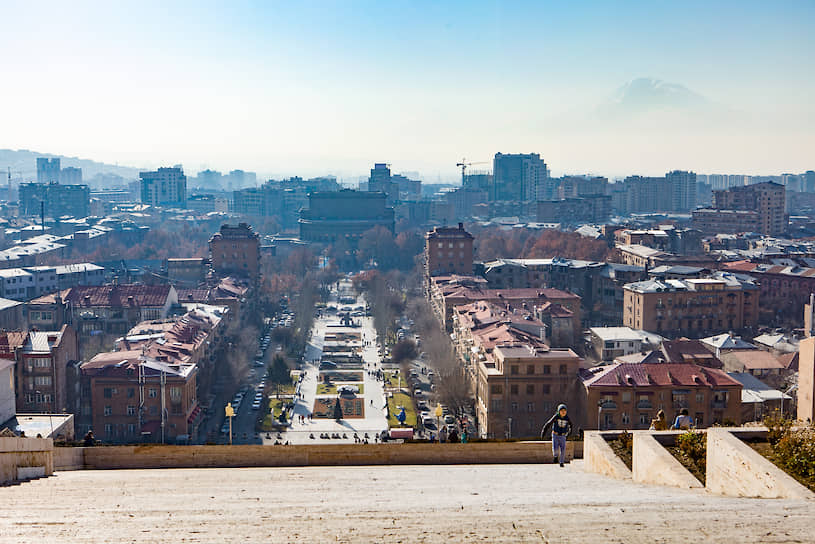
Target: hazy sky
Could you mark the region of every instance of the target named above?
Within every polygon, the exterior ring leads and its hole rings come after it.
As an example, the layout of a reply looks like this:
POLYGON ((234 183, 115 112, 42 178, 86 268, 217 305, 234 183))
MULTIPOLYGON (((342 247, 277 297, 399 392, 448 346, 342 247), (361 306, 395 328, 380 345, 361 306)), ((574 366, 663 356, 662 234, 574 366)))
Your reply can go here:
POLYGON ((104 2, 4 2, 0 8, 0 82, 0 148, 23 148, 137 166, 183 163, 189 174, 203 168, 255 170, 261 174, 363 174, 376 162, 391 162, 394 171, 420 171, 428 182, 455 177, 457 160, 490 161, 495 152, 540 152, 555 174, 589 172, 613 176, 631 173, 660 174, 675 167, 710 172, 773 174, 815 168, 815 31, 815 2, 528 2, 477 2, 459 2, 104 2), (642 76, 680 84, 710 101, 705 109, 624 110, 611 120, 595 114, 622 85, 642 76))

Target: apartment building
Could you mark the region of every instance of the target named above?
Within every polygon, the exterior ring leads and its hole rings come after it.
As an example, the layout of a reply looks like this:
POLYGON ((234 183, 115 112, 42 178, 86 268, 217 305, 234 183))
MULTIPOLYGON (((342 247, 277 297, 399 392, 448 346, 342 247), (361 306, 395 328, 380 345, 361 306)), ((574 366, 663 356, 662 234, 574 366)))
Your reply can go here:
POLYGON ((687 408, 697 427, 702 428, 717 424, 741 424, 741 384, 720 370, 689 363, 617 363, 580 371, 584 390, 587 421, 587 429, 647 429, 659 410, 664 410, 669 421, 673 421, 682 408, 687 408))
POLYGON ((677 335, 684 334, 698 336, 732 330, 750 329, 758 324, 759 300, 759 289, 750 278, 727 273, 717 272, 705 278, 659 280, 653 279, 629 284, 624 287, 624 312, 623 325, 663 335, 677 335))
POLYGON ((260 267, 260 240, 258 235, 248 223, 240 223, 236 226, 225 224, 221 226, 220 231, 214 234, 209 241, 209 245, 212 269, 221 276, 233 274, 255 280, 259 279, 260 267))
POLYGON ((72 327, 64 324, 59 331, 33 331, 25 333, 24 340, 14 349, 15 357, 16 403, 18 412, 51 413, 61 413, 69 408, 68 366, 79 362, 79 346, 76 333, 72 327))
POLYGON ((484 302, 456 307, 456 351, 475 395, 475 406, 479 437, 487 438, 528 437, 538 436, 542 427, 561 402, 577 404, 579 396, 577 373, 582 360, 570 349, 552 349, 545 341, 545 325, 527 312, 508 312, 504 315, 494 306, 484 302))
POLYGON ((458 223, 458 227, 437 227, 426 233, 425 254, 425 264, 427 276, 451 275, 456 274, 464 276, 473 275, 473 236, 464 229, 463 223, 458 223))

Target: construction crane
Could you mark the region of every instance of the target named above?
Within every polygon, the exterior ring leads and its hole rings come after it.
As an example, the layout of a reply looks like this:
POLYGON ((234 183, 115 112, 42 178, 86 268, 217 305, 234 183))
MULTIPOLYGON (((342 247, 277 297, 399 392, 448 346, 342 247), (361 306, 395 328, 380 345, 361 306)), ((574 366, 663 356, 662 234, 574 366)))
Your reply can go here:
POLYGON ((473 165, 480 164, 488 164, 488 161, 471 162, 467 162, 466 158, 462 158, 462 160, 456 164, 457 167, 461 167, 462 175, 462 187, 464 184, 465 180, 466 168, 473 165))

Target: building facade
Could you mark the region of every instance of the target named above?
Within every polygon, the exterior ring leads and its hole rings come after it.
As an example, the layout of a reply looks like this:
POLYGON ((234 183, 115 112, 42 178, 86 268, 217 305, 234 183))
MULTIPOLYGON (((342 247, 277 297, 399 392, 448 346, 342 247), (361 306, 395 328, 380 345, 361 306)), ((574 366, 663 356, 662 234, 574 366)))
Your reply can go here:
POLYGON ((300 236, 302 240, 313 242, 332 243, 341 238, 356 240, 365 232, 376 227, 383 227, 393 233, 395 228, 393 208, 387 206, 385 192, 357 191, 345 189, 345 190, 326 192, 319 191, 308 194, 308 208, 300 210, 300 236))
POLYGON ((759 297, 758 287, 747 277, 738 277, 733 274, 717 272, 705 278, 661 280, 653 279, 629 284, 624 287, 624 326, 664 335, 678 335, 682 334, 700 336, 731 330, 741 330, 754 328, 758 325, 759 297))
POLYGON ((455 274, 466 276, 473 274, 473 236, 464 229, 463 223, 459 223, 457 227, 436 227, 431 231, 426 233, 425 256, 426 274, 430 276, 455 274))
POLYGON ((164 167, 154 171, 140 172, 141 202, 155 207, 167 207, 186 208, 187 190, 187 179, 182 168, 178 167, 164 167))
POLYGON ((510 154, 496 153, 493 162, 493 178, 489 196, 491 201, 515 201, 519 202, 552 199, 554 196, 547 166, 538 153, 524 154, 510 154))
POLYGON ((212 268, 218 275, 226 275, 233 274, 255 280, 259 279, 260 267, 260 240, 258 235, 248 223, 240 223, 236 226, 224 224, 218 233, 214 234, 210 240, 209 245, 212 268))
POLYGON ((591 368, 581 372, 586 398, 587 429, 647 429, 659 410, 663 410, 671 424, 683 408, 687 408, 697 428, 704 428, 715 424, 736 425, 741 424, 741 395, 742 385, 722 371, 687 363, 643 363, 637 364, 623 363, 591 368))
POLYGON ((46 216, 56 218, 64 216, 85 217, 89 216, 90 202, 90 190, 88 186, 83 184, 77 185, 69 185, 53 182, 49 183, 23 183, 19 185, 20 214, 30 216, 39 216, 42 210, 46 216))
POLYGON ((24 343, 16 350, 16 368, 15 377, 17 385, 16 394, 17 411, 32 413, 61 413, 69 407, 67 376, 68 366, 79 361, 79 346, 76 333, 72 327, 65 325, 59 331, 32 331, 27 333, 24 343))
POLYGON ((733 187, 727 190, 713 192, 713 201, 712 208, 718 210, 741 210, 754 211, 758 213, 758 232, 770 235, 779 235, 785 233, 789 222, 789 218, 785 211, 786 202, 785 189, 783 185, 772 182, 766 182, 740 187, 733 187))

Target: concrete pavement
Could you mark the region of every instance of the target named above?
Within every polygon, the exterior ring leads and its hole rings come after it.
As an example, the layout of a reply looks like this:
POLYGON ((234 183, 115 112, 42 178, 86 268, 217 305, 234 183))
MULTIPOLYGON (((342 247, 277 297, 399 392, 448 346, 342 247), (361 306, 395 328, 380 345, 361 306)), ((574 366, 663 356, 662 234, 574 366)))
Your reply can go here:
POLYGON ((807 501, 720 498, 701 490, 672 489, 618 481, 582 471, 578 461, 562 469, 554 465, 397 466, 224 469, 174 469, 59 472, 53 477, 2 489, 3 507, 0 511, 0 542, 40 544, 44 542, 443 542, 535 542, 540 543, 637 542, 812 542, 812 503, 807 501))

